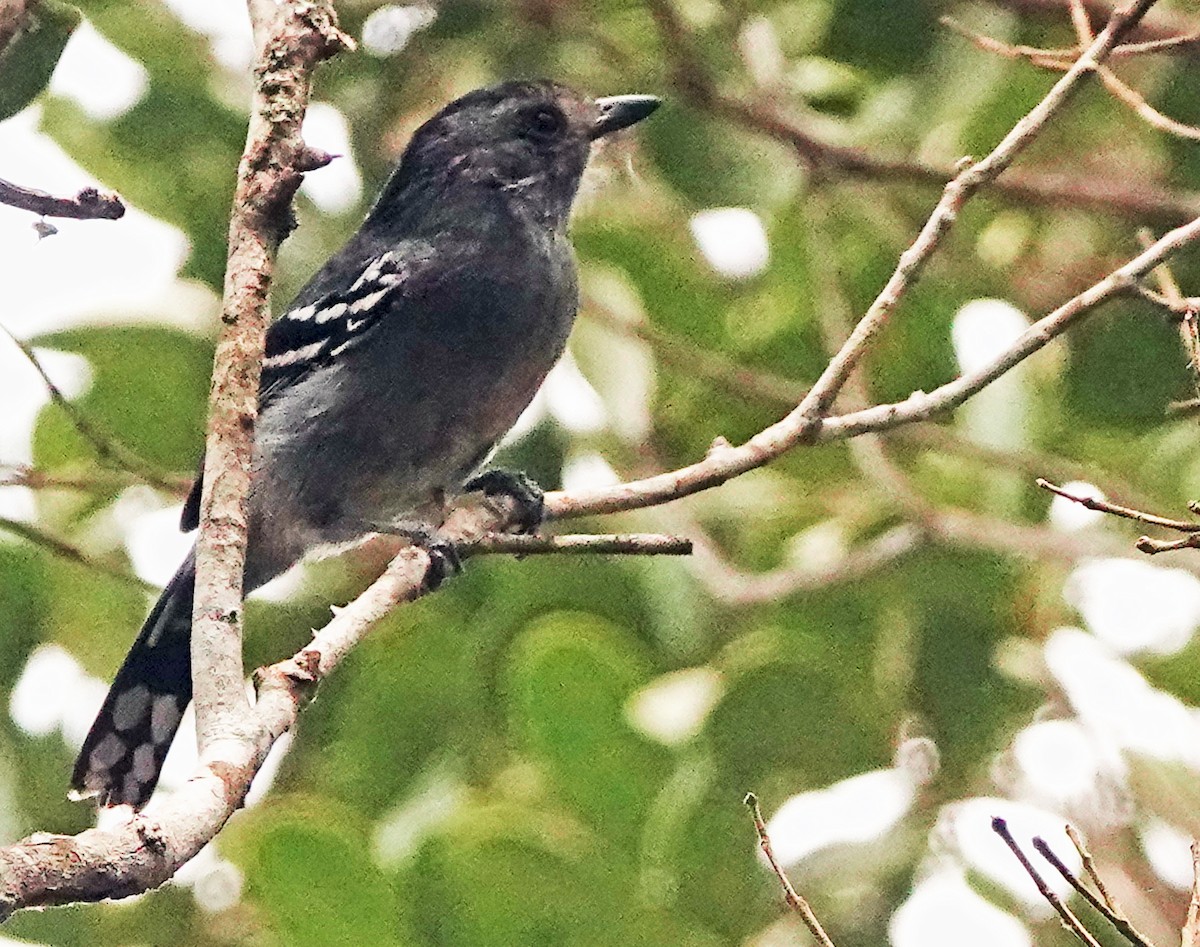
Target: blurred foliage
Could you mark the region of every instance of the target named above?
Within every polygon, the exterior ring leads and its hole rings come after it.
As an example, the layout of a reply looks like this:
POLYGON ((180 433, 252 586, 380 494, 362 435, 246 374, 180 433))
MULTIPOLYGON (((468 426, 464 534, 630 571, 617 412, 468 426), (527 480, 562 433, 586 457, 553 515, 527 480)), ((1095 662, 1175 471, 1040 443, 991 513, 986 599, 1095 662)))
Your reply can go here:
MULTIPOLYGON (((1061 598, 1065 567, 1004 540, 1012 523, 1045 530, 1046 499, 1003 451, 991 458, 895 436, 886 450, 934 509, 956 506, 998 518, 977 537, 948 535, 856 580, 749 604, 680 562, 561 558, 477 561, 437 595, 395 613, 348 659, 304 716, 271 794, 232 823, 217 848, 244 876, 241 898, 214 910, 177 885, 129 903, 20 914, 4 933, 55 944, 698 945, 805 943, 758 862, 741 795, 753 788, 770 812, 789 796, 890 765, 902 738, 917 732, 938 744, 942 768, 890 836, 796 869, 839 947, 884 943, 889 918, 920 875, 942 804, 996 792, 996 759, 1036 713, 1062 713, 1063 697, 1027 653, 1074 615, 1061 598), (714 688, 684 733, 666 739, 634 709, 676 672, 699 669, 714 688)), ((347 214, 326 214, 301 196, 298 231, 284 247, 277 299, 283 303, 352 230, 411 130, 441 104, 477 85, 510 76, 549 75, 597 93, 658 92, 668 103, 653 120, 599 158, 573 226, 585 285, 619 318, 638 316, 667 338, 804 389, 826 364, 825 337, 868 306, 935 200, 936 190, 906 182, 811 174, 786 147, 691 99, 648 3, 444 0, 433 23, 394 55, 344 54, 320 70, 313 95, 345 115, 368 197, 347 214), (770 265, 749 279, 725 279, 706 262, 688 228, 697 210, 747 206, 765 222, 770 265), (832 312, 830 284, 849 312, 832 312)), ((987 55, 936 24, 942 12, 1014 43, 1069 45, 1066 16, 1021 20, 1003 3, 914 0, 671 0, 717 89, 785 106, 825 141, 941 163, 987 151, 1050 86, 1050 74, 987 55)), ((41 98, 41 127, 103 185, 188 235, 185 279, 220 292, 229 204, 243 133, 249 76, 229 71, 166 4, 87 0, 79 6, 98 31, 147 70, 146 94, 122 116, 98 122, 67 99, 41 98)), ((1200 491, 1200 455, 1191 421, 1165 419, 1167 402, 1193 394, 1175 329, 1141 303, 1114 304, 1022 370, 1018 443, 1099 482, 1129 482, 1169 515, 1200 491)), ((868 356, 867 394, 882 402, 937 387, 957 371, 950 327, 965 301, 996 295, 1036 317, 1135 253, 1138 219, 1023 203, 994 194, 972 204, 868 356)), ((569 462, 595 452, 625 477, 694 462, 718 435, 739 442, 779 417, 787 405, 706 373, 624 335, 585 309, 572 352, 609 409, 605 428, 578 433, 547 417, 501 459, 555 487, 569 462)), ((914 513, 846 444, 799 449, 776 465, 673 507, 585 524, 708 535, 731 568, 754 572, 831 557, 831 545, 864 543, 914 513)), ((88 358, 92 386, 77 402, 98 427, 165 471, 187 475, 199 453, 212 340, 161 325, 99 325, 93 320, 37 342, 88 358)), ((6 697, 36 645, 61 644, 97 676, 112 674, 146 607, 140 590, 24 543, 0 543, 0 696, 6 697)), ((1196 143, 1163 139, 1095 89, 1086 91, 1019 163, 1062 178, 1140 169, 1155 187, 1200 187, 1196 143)), ((63 800, 72 752, 57 734, 32 738, 0 714, 0 824, 6 834, 84 828, 91 814, 63 800)), ((368 581, 380 560, 369 549, 311 567, 305 589, 289 601, 251 603, 249 662, 284 656, 368 581)), ((110 488, 86 494, 39 492, 38 523, 104 562, 127 566, 110 488)), ((1199 119, 1195 60, 1180 54, 1132 70, 1153 102, 1186 122, 1199 119)), ((36 466, 66 476, 96 468, 95 455, 58 410, 44 409, 34 435, 36 466)), ((1179 773, 1139 759, 1130 785, 1147 810, 1187 828, 1196 818, 1179 773)), ((1200 648, 1146 664, 1157 686, 1200 703, 1200 648)), ((0 59, 0 115, 7 115, 44 85, 68 23, 17 87, 0 59)), ((1099 837, 1149 887, 1130 823, 1099 837)), ((357 36, 378 2, 345 0, 342 25, 357 36)), ((987 443, 994 432, 974 414, 945 429, 987 443)), ((1184 288, 1198 286, 1200 257, 1189 253, 1174 268, 1184 288)), ((1163 918, 1178 920, 1182 900, 1156 896, 1163 918)), ((1054 924, 1039 924, 1039 943, 1066 943, 1054 924)))
POLYGON ((58 0, 42 0, 33 5, 20 31, 0 52, 0 120, 11 117, 31 103, 43 90, 49 81, 69 38, 82 19, 79 9, 58 0))

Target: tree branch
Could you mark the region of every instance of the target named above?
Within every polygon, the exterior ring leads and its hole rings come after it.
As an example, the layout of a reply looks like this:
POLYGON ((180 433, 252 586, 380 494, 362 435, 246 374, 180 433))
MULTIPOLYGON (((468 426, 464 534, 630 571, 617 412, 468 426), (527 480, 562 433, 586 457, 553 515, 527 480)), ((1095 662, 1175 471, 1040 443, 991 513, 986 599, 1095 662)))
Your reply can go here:
POLYGON ((209 747, 237 730, 247 710, 241 654, 242 622, 242 578, 247 530, 246 497, 249 489, 253 435, 275 253, 289 225, 291 201, 301 182, 303 170, 313 167, 312 156, 301 138, 301 125, 308 101, 311 76, 317 64, 353 42, 339 30, 329 1, 249 4, 259 50, 255 70, 256 84, 245 151, 240 165, 230 228, 221 333, 216 349, 210 397, 197 558, 191 653, 198 740, 202 759, 209 747))
MULTIPOLYGON (((112 831, 91 830, 75 837, 36 835, 0 851, 0 918, 20 907, 129 895, 159 884, 214 837, 240 803, 272 743, 291 726, 316 685, 394 606, 426 594, 427 552, 404 548, 365 593, 341 611, 294 657, 259 672, 257 702, 246 707, 240 661, 241 574, 245 534, 244 498, 270 273, 282 216, 308 157, 297 135, 311 68, 342 41, 326 6, 298 2, 282 5, 265 42, 248 148, 242 166, 231 234, 224 320, 227 327, 217 352, 203 510, 202 573, 197 585, 193 663, 202 754, 197 774, 150 818, 141 813, 112 831), (267 108, 266 85, 280 101, 267 108)), ((1100 62, 1153 0, 1138 0, 1120 12, 1074 67, 987 158, 960 171, 879 297, 817 382, 793 411, 737 448, 719 439, 704 460, 681 469, 608 489, 547 495, 548 515, 563 518, 647 507, 705 490, 767 463, 799 444, 844 439, 864 433, 889 430, 952 409, 1046 344, 1087 313, 1129 288, 1176 250, 1200 237, 1200 219, 1172 231, 1131 261, 1033 325, 993 363, 926 394, 917 392, 905 401, 825 418, 825 413, 872 342, 876 331, 930 257, 964 201, 1003 171, 1062 105, 1084 73, 1100 62)), ((441 538, 467 548, 513 526, 512 502, 499 497, 482 504, 467 497, 448 512, 441 538)), ((274 9, 270 3, 255 3, 251 9, 274 9)))
POLYGON ((114 194, 105 194, 92 187, 83 188, 72 198, 54 196, 44 191, 22 187, 0 178, 0 203, 45 216, 78 219, 94 219, 117 220, 123 216, 126 208, 120 198, 114 194))

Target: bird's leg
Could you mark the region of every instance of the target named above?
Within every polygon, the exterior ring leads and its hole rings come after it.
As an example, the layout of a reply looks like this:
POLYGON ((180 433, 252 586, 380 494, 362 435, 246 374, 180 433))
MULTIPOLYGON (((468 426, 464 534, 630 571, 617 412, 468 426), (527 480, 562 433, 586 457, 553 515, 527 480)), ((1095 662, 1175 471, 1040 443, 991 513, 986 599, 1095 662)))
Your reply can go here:
POLYGON ((463 488, 465 492, 481 492, 486 496, 506 496, 511 498, 516 505, 515 526, 519 532, 531 534, 536 532, 543 523, 545 515, 544 490, 524 472, 499 469, 491 469, 468 481, 463 488))
POLYGON ((448 578, 458 574, 462 571, 462 561, 454 544, 442 538, 436 528, 426 523, 403 523, 376 531, 403 537, 412 545, 425 551, 429 558, 429 562, 423 582, 427 591, 434 591, 448 578))

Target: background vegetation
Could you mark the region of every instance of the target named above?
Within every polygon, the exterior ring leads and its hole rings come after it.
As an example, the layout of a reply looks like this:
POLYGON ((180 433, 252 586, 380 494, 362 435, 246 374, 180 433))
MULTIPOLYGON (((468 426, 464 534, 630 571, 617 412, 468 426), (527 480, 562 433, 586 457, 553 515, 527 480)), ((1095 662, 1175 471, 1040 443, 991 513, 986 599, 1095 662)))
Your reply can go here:
MULTIPOLYGON (((973 853, 975 823, 1022 804, 1079 824, 1135 919, 1160 937, 1180 922, 1187 899, 1154 856, 1153 833, 1197 831, 1195 721, 1200 695, 1194 577, 1131 565, 1118 577, 1077 571, 1090 556, 1126 551, 1136 534, 1110 522, 1068 531, 1033 478, 1090 480, 1112 496, 1174 515, 1200 493, 1195 420, 1167 414, 1167 403, 1196 394, 1175 326, 1147 303, 1117 302, 955 418, 895 434, 869 449, 844 443, 796 450, 772 467, 671 507, 596 522, 596 529, 655 529, 690 535, 704 546, 698 562, 565 557, 478 560, 441 592, 394 614, 328 683, 304 717, 268 795, 234 820, 194 878, 131 902, 21 913, 5 935, 56 944, 769 945, 809 942, 758 859, 742 794, 757 791, 769 816, 788 798, 870 773, 888 786, 814 797, 799 830, 780 820, 778 846, 802 853, 793 875, 840 946, 914 942, 895 914, 930 877, 966 879, 924 923, 925 941, 1022 942, 984 909, 983 897, 1029 926, 1040 945, 1070 937, 973 853), (1021 756, 1034 723, 1074 727, 1049 756, 1061 771, 1021 756), (1093 658, 1108 717, 1069 672, 1093 658), (1123 723, 1171 742, 1159 752, 1117 732, 1123 723), (774 593, 752 579, 762 573, 795 581, 774 593), (1056 631, 1084 623, 1090 644, 1056 631), (1177 714, 1138 716, 1145 700, 1177 714), (1169 644, 1146 628, 1175 622, 1169 644)), ((1048 72, 985 52, 937 21, 942 13, 1008 42, 1067 48, 1075 42, 1066 8, 1044 3, 907 0, 675 0, 672 19, 656 3, 450 0, 396 51, 344 53, 319 71, 314 97, 344 115, 365 197, 342 213, 323 211, 302 194, 275 298, 283 304, 354 228, 411 130, 451 97, 503 77, 545 75, 597 93, 652 92, 668 100, 657 116, 600 158, 573 226, 587 300, 570 351, 599 400, 583 414, 578 383, 500 458, 551 488, 567 477, 634 476, 694 461, 718 435, 737 443, 779 416, 827 362, 828 340, 871 303, 938 194, 888 158, 946 169, 962 154, 984 154, 1050 87, 1048 72), (830 147, 862 147, 878 167, 813 164, 721 103, 727 98, 775 109, 830 147), (727 229, 705 255, 703 210, 748 208, 764 225, 770 258, 735 278, 719 252, 753 249, 755 232, 727 229)), ((145 68, 146 89, 128 111, 103 121, 53 93, 35 101, 40 128, 104 186, 187 235, 189 302, 209 328, 185 332, 174 318, 131 324, 101 300, 72 327, 30 341, 87 358, 92 382, 75 402, 98 427, 166 475, 187 476, 198 455, 230 197, 243 138, 248 75, 216 59, 211 41, 166 4, 87 1, 78 6, 103 37, 145 68)), ((869 358, 862 396, 893 401, 953 378, 980 328, 958 314, 968 301, 998 297, 1036 318, 1138 252, 1137 228, 1181 223, 1200 189, 1197 143, 1153 130, 1093 82, 1022 160, 1019 170, 1054 175, 1054 204, 998 189, 972 204, 869 358), (1089 181, 1163 198, 1130 207, 1084 198, 1089 181)), ((0 694, 14 690, 38 648, 58 644, 98 678, 111 677, 146 610, 146 591, 110 572, 132 573, 120 506, 130 487, 51 405, 35 425, 32 466, 46 478, 88 478, 88 490, 37 489, 35 529, 87 555, 82 565, 27 537, 0 542, 0 694)), ((64 796, 75 745, 58 730, 38 735, 0 713, 0 826, 7 842, 34 830, 79 831, 94 815, 64 796)), ((278 660, 368 582, 384 559, 369 547, 313 566, 289 600, 250 604, 248 663, 278 660)), ((1176 120, 1200 121, 1196 45, 1123 65, 1121 74, 1176 120)), ((343 28, 358 38, 379 3, 340 2, 343 28)), ((1172 265, 1185 293, 1200 277, 1194 251, 1172 265)), ((1188 550, 1168 565, 1197 571, 1200 557, 1188 550)), ((1169 25, 1179 16, 1164 2, 1150 19, 1169 25)), ((2 318, 20 336, 22 311, 2 318)))

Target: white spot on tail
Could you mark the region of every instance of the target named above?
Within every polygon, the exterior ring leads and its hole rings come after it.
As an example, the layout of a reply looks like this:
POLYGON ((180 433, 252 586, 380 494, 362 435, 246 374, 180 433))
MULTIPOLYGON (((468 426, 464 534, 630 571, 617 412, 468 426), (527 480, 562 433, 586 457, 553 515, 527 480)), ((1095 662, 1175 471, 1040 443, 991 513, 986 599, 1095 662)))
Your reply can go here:
POLYGON ((178 699, 174 696, 169 694, 162 694, 154 697, 151 713, 151 738, 156 746, 169 741, 182 717, 178 699))
POLYGON ((143 720, 150 701, 150 693, 147 687, 143 685, 136 685, 118 696, 114 703, 111 716, 112 722, 116 730, 123 731, 131 730, 143 720))

